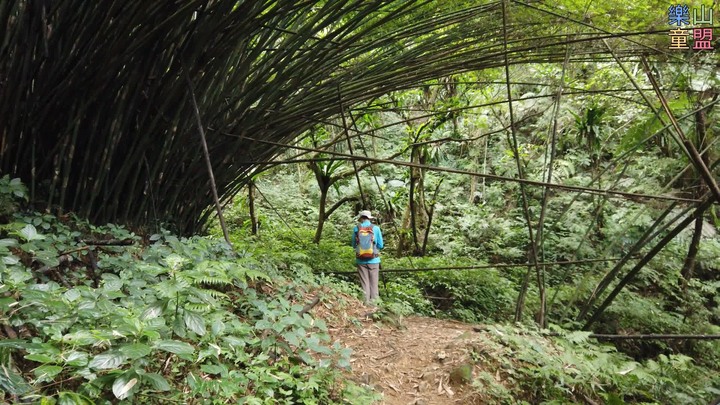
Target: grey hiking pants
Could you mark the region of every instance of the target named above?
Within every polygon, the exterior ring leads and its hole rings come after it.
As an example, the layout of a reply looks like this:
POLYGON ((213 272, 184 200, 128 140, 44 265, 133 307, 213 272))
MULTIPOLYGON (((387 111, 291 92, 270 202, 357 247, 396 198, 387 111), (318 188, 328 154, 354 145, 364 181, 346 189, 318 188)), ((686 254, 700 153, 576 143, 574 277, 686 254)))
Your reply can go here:
POLYGON ((357 267, 360 280, 360 284, 364 292, 366 305, 379 298, 378 289, 378 285, 379 271, 380 263, 374 264, 357 264, 357 267))

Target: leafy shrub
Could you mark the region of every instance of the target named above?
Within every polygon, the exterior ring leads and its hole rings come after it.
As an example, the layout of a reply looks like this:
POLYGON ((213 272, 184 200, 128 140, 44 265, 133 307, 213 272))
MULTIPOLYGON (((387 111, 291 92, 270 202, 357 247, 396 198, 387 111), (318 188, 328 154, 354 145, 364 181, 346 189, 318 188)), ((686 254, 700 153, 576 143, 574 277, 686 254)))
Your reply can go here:
POLYGON ((408 315, 412 313, 430 316, 434 316, 436 312, 430 300, 427 299, 420 288, 412 282, 412 279, 405 278, 403 279, 398 278, 383 284, 381 296, 386 303, 394 303, 403 309, 397 310, 404 315, 408 315))
POLYGON ((26 188, 19 178, 10 179, 9 174, 4 176, 0 177, 0 219, 12 214, 19 208, 19 204, 18 200, 22 200, 27 201, 28 199, 27 189, 26 188))
POLYGON ((544 403, 548 404, 601 402, 608 403, 665 403, 682 404, 705 403, 717 396, 720 376, 694 364, 691 358, 681 355, 660 356, 656 359, 640 363, 620 353, 612 346, 599 344, 588 338, 591 332, 570 332, 554 327, 560 337, 548 338, 545 333, 524 328, 492 326, 486 335, 492 344, 475 355, 476 361, 481 364, 499 366, 502 387, 493 379, 480 375, 474 383, 488 403, 507 403, 508 397, 532 403, 544 403))
POLYGON ((199 400, 212 402, 281 403, 331 403, 345 399, 362 403, 368 398, 341 377, 338 370, 349 367, 349 351, 329 342, 326 325, 307 314, 300 316, 304 286, 283 278, 275 265, 245 251, 234 255, 225 243, 209 238, 178 238, 166 232, 151 236, 152 245, 139 246, 140 238, 120 226, 97 227, 84 223, 67 225, 48 215, 16 216, 13 222, 2 227, 5 238, 0 239, 0 319, 7 325, 0 349, 0 359, 6 371, 0 381, 6 400, 88 403, 154 403, 199 400), (82 233, 73 229, 83 229, 102 239, 127 239, 135 243, 131 246, 93 246, 77 242, 82 233), (346 390, 351 390, 356 397, 347 398, 346 390))

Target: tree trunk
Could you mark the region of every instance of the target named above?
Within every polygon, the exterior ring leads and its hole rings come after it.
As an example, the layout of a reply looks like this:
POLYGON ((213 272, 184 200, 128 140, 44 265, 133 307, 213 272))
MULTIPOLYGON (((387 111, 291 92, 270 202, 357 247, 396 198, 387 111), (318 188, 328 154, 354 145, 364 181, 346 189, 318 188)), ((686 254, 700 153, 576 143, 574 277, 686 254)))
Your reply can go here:
MULTIPOLYGON (((410 221, 412 240, 413 245, 416 252, 419 250, 417 232, 417 215, 416 210, 417 204, 415 200, 416 187, 416 183, 418 180, 417 172, 420 171, 415 167, 411 168, 410 184, 409 203, 410 217, 410 221)), ((411 162, 415 161, 415 157, 417 153, 417 148, 413 146, 411 156, 411 162)))
POLYGON ((683 289, 687 288, 687 285, 693 274, 697 253, 699 249, 699 244, 702 234, 703 216, 701 215, 696 218, 695 223, 694 232, 681 273, 684 280, 683 285, 683 289))
POLYGON ((468 202, 472 204, 473 203, 475 202, 475 197, 477 186, 477 176, 471 176, 470 180, 471 182, 470 186, 470 190, 468 198, 468 202))
POLYGON ((609 286, 621 271, 623 266, 637 254, 648 243, 659 233, 676 221, 679 217, 672 218, 667 224, 661 226, 663 220, 672 213, 677 204, 673 203, 666 209, 633 245, 626 253, 620 261, 614 265, 612 269, 604 276, 585 303, 576 319, 578 322, 583 320, 592 308, 595 302, 599 297, 609 286), (659 228, 658 232, 654 231, 659 228))
MULTIPOLYGON (((688 249, 688 254, 684 262, 681 274, 683 278, 683 289, 686 289, 689 282, 692 277, 695 265, 697 253, 699 249, 700 240, 702 235, 703 215, 701 214, 695 221, 694 231, 692 239, 688 249)), ((706 136, 707 122, 705 109, 695 112, 695 122, 696 140, 697 148, 701 154, 700 156, 703 163, 709 167, 709 162, 708 153, 703 151, 706 145, 706 136)), ((702 177, 698 176, 696 196, 706 188, 703 183, 702 177)))
POLYGON ((326 203, 329 186, 325 184, 319 184, 321 193, 320 198, 318 213, 318 222, 313 242, 318 245, 320 242, 325 220, 326 220, 326 203))
POLYGON ((431 203, 430 207, 425 206, 425 211, 427 215, 427 224, 424 235, 423 240, 421 251, 421 256, 425 256, 427 252, 427 244, 429 237, 431 226, 436 204, 439 191, 442 184, 443 179, 442 178, 436 187, 433 196, 432 205, 431 203))
MULTIPOLYGON (((418 256, 422 256, 423 235, 427 227, 428 220, 426 210, 427 210, 424 192, 424 169, 412 167, 410 173, 410 189, 408 205, 406 212, 406 217, 404 221, 405 229, 409 229, 411 235, 401 235, 398 252, 403 253, 412 250, 412 254, 418 256)), ((425 160, 420 157, 421 152, 414 146, 411 153, 411 162, 421 164, 425 164, 425 160)))

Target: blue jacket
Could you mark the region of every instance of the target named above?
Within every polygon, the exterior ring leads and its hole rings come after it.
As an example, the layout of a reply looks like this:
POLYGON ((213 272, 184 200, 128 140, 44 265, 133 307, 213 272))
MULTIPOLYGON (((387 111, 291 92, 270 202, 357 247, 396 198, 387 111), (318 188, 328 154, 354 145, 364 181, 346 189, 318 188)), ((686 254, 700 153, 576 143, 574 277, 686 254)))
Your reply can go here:
MULTIPOLYGON (((374 238, 375 244, 378 250, 384 249, 384 244, 380 228, 376 225, 372 225, 372 223, 368 220, 367 219, 359 225, 364 227, 373 226, 374 238)), ((356 264, 373 264, 380 263, 380 256, 372 259, 356 259, 356 264)), ((351 242, 353 249, 356 247, 356 239, 358 231, 358 226, 354 226, 351 242)))

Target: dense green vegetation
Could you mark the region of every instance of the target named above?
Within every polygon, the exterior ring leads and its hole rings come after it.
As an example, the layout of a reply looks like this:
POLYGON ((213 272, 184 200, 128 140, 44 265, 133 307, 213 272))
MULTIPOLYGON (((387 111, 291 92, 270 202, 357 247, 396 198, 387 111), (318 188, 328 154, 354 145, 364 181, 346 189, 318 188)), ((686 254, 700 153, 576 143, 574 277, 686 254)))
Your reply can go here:
MULTIPOLYGON (((307 133, 294 150, 292 146, 281 159, 300 162, 278 166, 254 177, 253 203, 261 225, 258 240, 271 240, 281 253, 299 246, 309 255, 306 264, 316 272, 351 271, 352 253, 345 247, 354 213, 361 207, 377 210, 388 243, 382 267, 389 270, 407 269, 413 272, 383 274, 381 296, 392 310, 478 322, 520 321, 573 330, 587 328, 603 333, 717 334, 720 330, 720 302, 718 297, 720 258, 717 204, 701 210, 698 216, 688 218, 675 238, 666 236, 707 189, 665 120, 652 114, 632 87, 622 87, 630 78, 642 87, 652 88, 639 63, 630 72, 613 63, 565 67, 544 64, 510 71, 514 81, 517 147, 507 130, 510 118, 507 104, 493 105, 503 94, 502 72, 489 70, 430 82, 423 88, 394 93, 352 110, 351 146, 344 139, 347 124, 338 119, 307 133), (517 177, 588 189, 543 189, 540 183, 525 185, 525 203, 517 177), (551 264, 534 269, 528 221, 535 239, 538 262, 551 264), (558 98, 556 77, 562 77, 563 88, 583 90, 575 95, 568 91, 558 98), (646 263, 640 258, 653 249, 658 254, 646 263), (330 215, 321 215, 319 207, 334 207, 330 215), (524 285, 528 287, 524 302, 518 302, 524 285), (415 272, 427 268, 440 271, 415 272), (481 267, 463 270, 454 267, 481 267)), ((717 174, 717 114, 706 92, 719 84, 708 69, 658 64, 652 67, 678 86, 667 98, 684 134, 701 153, 703 161, 717 174)), ((675 355, 684 364, 701 367, 698 375, 715 375, 720 361, 720 347, 716 341, 658 340, 633 340, 616 343, 619 350, 638 361, 649 361, 653 368, 675 355)), ((233 227, 250 234, 249 200, 239 196, 228 214, 233 227)), ((628 396, 624 400, 632 402, 693 403, 696 397, 628 396)), ((718 393, 717 381, 703 380, 706 398, 718 393)), ((686 393, 704 392, 696 386, 686 393)))
MULTIPOLYGON (((356 284, 312 273, 316 269, 348 268, 353 255, 346 245, 330 238, 314 245, 312 224, 289 233, 281 222, 267 219, 261 235, 253 237, 240 225, 233 234, 234 253, 216 237, 178 238, 166 232, 141 237, 116 224, 98 227, 81 220, 38 213, 22 213, 13 208, 3 214, 9 223, 3 226, 0 311, 3 325, 1 388, 7 402, 83 404, 124 403, 344 403, 367 404, 380 397, 344 378, 340 371, 349 367, 349 351, 328 340, 326 322, 301 311, 314 295, 339 314, 348 308, 344 293, 361 296, 356 284), (126 245, 102 245, 122 242, 126 245)), ((621 354, 614 346, 587 339, 590 332, 569 332, 553 324, 560 336, 548 339, 540 329, 506 325, 518 287, 511 276, 492 269, 479 272, 420 273, 416 276, 388 277, 381 289, 384 301, 377 320, 416 313, 484 322, 488 340, 469 357, 486 371, 472 376, 472 385, 482 403, 557 403, 597 401, 608 403, 695 403, 709 400, 718 395, 717 344, 652 347, 620 346, 621 354), (453 299, 448 308, 425 296, 429 293, 453 299)), ((623 298, 624 305, 612 308, 619 328, 635 331, 699 331, 670 312, 654 306, 663 301, 653 294, 637 292, 623 298)), ((24 185, 5 177, 0 184, 3 198, 23 206, 24 185)), ((469 263, 444 257, 414 259, 415 267, 469 263)), ((385 267, 406 265, 407 259, 387 259, 385 267)))
POLYGON ((718 52, 668 50, 667 4, 656 2, 513 2, 369 0, 365 1, 188 1, 181 4, 129 0, 108 5, 71 0, 56 4, 11 0, 0 3, 0 118, 0 400, 14 403, 77 404, 142 403, 370 403, 381 396, 350 378, 350 351, 331 339, 328 324, 358 302, 349 237, 357 210, 372 209, 385 236, 380 307, 373 320, 400 325, 410 313, 483 325, 486 349, 470 350, 473 366, 483 370, 466 381, 482 403, 706 403, 720 398, 719 340, 668 339, 592 340, 589 333, 720 335, 720 147, 718 52), (322 319, 307 304, 320 302, 332 315, 322 319))
MULTIPOLYGON (((3 371, 0 375, 0 386, 5 400, 18 403, 69 404, 115 403, 114 397, 128 403, 164 403, 169 400, 181 403, 327 403, 350 398, 356 403, 368 403, 373 395, 341 378, 341 370, 349 367, 349 351, 329 341, 326 323, 302 312, 306 298, 321 291, 316 278, 300 267, 284 272, 278 269, 285 261, 267 256, 250 244, 231 253, 226 243, 207 238, 180 239, 168 233, 149 235, 146 240, 116 224, 97 228, 79 219, 59 218, 45 214, 14 215, 6 212, 11 221, 1 229, 5 237, 0 240, 0 317, 3 336, 0 347, 3 371), (125 246, 103 245, 121 240, 125 246)), ((2 178, 3 198, 10 199, 7 190, 25 197, 22 184, 2 178)), ((342 306, 343 302, 329 302, 333 306, 342 306)))

